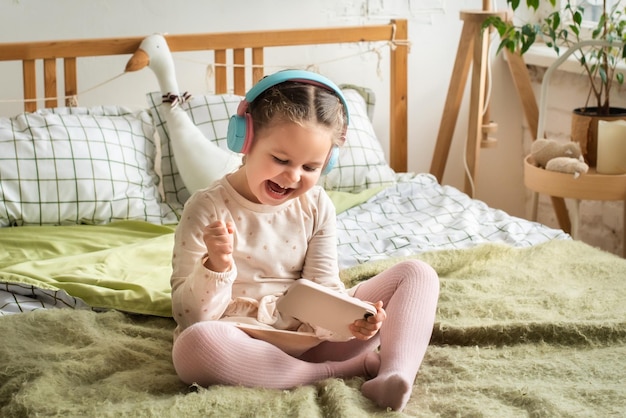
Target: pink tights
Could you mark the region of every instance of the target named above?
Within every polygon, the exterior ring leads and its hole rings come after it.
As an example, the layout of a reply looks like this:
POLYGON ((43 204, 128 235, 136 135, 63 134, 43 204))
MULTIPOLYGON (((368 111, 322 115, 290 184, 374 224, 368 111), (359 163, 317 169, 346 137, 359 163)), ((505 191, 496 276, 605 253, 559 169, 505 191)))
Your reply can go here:
POLYGON ((224 384, 283 389, 308 384, 331 377, 373 377, 362 385, 362 393, 382 407, 389 407, 395 410, 402 410, 408 402, 414 381, 431 337, 439 291, 439 283, 436 271, 421 261, 412 260, 401 262, 358 286, 355 296, 366 301, 383 301, 387 317, 378 335, 367 341, 353 339, 347 342, 324 342, 295 359, 273 345, 261 340, 252 338, 234 326, 217 321, 199 322, 184 330, 176 340, 173 349, 173 362, 179 377, 186 383, 195 383, 205 386, 213 384, 224 384), (374 351, 380 346, 379 354, 374 351))

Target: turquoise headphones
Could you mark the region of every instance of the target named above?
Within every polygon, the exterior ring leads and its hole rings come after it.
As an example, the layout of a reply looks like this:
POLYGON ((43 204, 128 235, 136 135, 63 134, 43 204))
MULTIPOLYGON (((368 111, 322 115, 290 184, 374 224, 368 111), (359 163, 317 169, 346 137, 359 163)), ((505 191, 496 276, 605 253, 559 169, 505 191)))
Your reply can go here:
MULTIPOLYGON (((346 127, 349 120, 348 107, 345 99, 340 89, 329 79, 316 73, 302 70, 283 70, 263 78, 246 93, 245 97, 238 106, 237 113, 230 118, 227 133, 227 142, 229 149, 235 152, 246 154, 250 149, 254 137, 253 132, 252 119, 250 115, 247 111, 249 103, 255 100, 258 96, 271 87, 286 81, 295 81, 314 85, 322 87, 332 92, 337 95, 343 105, 346 116, 346 127)), ((322 171, 324 175, 331 171, 338 158, 339 150, 337 146, 333 145, 322 171)), ((343 134, 345 138, 345 130, 343 134)))

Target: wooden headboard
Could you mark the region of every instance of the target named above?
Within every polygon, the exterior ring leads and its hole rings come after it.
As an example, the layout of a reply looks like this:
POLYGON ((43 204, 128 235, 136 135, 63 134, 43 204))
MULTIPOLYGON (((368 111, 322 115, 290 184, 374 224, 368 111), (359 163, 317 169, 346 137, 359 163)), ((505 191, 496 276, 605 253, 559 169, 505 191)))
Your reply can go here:
MULTIPOLYGON (((214 51, 215 66, 214 89, 215 93, 226 93, 228 80, 232 81, 234 94, 242 95, 264 75, 264 48, 271 47, 387 41, 392 41, 389 66, 389 108, 390 167, 399 172, 407 172, 407 101, 408 29, 406 20, 394 20, 387 24, 327 28, 213 33, 174 35, 165 35, 171 52, 192 51, 214 51), (234 65, 230 66, 225 65, 230 54, 234 65), (252 71, 246 71, 246 66, 250 66, 252 71), (251 62, 246 62, 247 57, 251 57, 251 62)), ((11 43, 0 44, 0 61, 22 61, 24 107, 25 111, 34 111, 37 107, 37 71, 39 67, 43 68, 43 98, 46 107, 65 106, 64 98, 57 98, 58 88, 65 92, 65 97, 71 97, 77 94, 77 60, 82 57, 106 56, 132 54, 136 51, 143 37, 92 39, 11 43), (57 78, 57 66, 59 59, 63 68, 63 79, 57 78), (36 65, 39 60, 43 61, 43 66, 36 65)))

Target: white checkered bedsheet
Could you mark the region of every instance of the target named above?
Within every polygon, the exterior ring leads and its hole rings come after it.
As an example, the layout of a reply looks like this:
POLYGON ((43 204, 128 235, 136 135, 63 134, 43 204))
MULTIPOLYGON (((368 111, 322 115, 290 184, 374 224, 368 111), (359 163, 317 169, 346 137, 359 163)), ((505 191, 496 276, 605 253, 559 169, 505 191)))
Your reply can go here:
POLYGON ((398 183, 381 191, 366 202, 338 215, 339 260, 341 268, 388 257, 401 256, 435 250, 469 248, 483 243, 496 242, 518 247, 527 247, 553 239, 570 239, 569 235, 560 230, 549 228, 544 225, 512 216, 502 211, 488 207, 484 202, 473 199, 455 188, 438 184, 434 176, 426 174, 400 176, 398 183))

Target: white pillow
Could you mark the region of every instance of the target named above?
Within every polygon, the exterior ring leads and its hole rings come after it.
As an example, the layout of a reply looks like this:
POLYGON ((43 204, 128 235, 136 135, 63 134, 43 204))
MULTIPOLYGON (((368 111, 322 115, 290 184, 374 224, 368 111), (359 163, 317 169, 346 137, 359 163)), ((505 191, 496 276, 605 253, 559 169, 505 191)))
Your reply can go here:
POLYGON ((320 179, 320 184, 327 190, 357 193, 369 188, 393 184, 395 180, 395 173, 388 164, 385 158, 384 152, 375 132, 368 113, 368 105, 360 92, 353 88, 344 87, 342 91, 346 100, 350 116, 350 121, 346 135, 346 143, 340 150, 337 164, 330 173, 320 179))
POLYGON ((133 112, 121 107, 110 107, 44 109, 31 113, 24 113, 11 118, 0 118, 0 226, 83 224, 100 224, 118 220, 142 220, 157 224, 177 222, 176 213, 162 201, 158 188, 159 179, 154 169, 155 148, 153 123, 147 110, 133 112))
MULTIPOLYGON (((368 188, 395 183, 394 172, 387 163, 382 149, 368 115, 373 105, 367 103, 361 93, 354 87, 347 87, 342 90, 345 96, 350 114, 350 123, 346 136, 346 144, 340 151, 338 163, 328 175, 321 178, 320 182, 326 189, 356 193, 368 188)), ((194 96, 182 106, 195 124, 203 133, 206 138, 224 149, 228 149, 226 138, 229 119, 235 113, 242 97, 230 94, 212 95, 194 96)), ((160 92, 148 93, 147 98, 160 138, 162 156, 161 167, 165 200, 177 210, 181 210, 189 195, 180 176, 169 142, 169 135, 162 107, 162 97, 160 92)))

